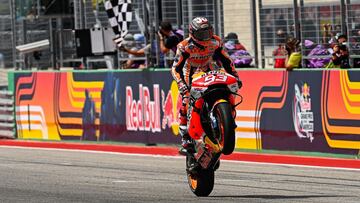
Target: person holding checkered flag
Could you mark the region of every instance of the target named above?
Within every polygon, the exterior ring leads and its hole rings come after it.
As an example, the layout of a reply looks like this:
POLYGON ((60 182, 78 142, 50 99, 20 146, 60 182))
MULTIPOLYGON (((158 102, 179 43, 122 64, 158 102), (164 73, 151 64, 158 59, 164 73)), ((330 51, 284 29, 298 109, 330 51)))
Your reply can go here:
POLYGON ((132 7, 131 0, 106 0, 104 4, 109 20, 109 22, 115 34, 114 42, 116 43, 119 49, 122 45, 123 40, 124 42, 124 38, 128 32, 129 27, 132 20, 132 7))

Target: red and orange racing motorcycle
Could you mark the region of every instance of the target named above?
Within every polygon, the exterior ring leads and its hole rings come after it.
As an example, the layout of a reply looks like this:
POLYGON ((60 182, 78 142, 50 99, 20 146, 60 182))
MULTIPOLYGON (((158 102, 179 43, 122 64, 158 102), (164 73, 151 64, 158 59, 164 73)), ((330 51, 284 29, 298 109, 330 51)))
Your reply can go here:
POLYGON ((212 192, 214 185, 214 173, 219 167, 221 154, 228 155, 233 152, 235 145, 235 131, 236 125, 235 120, 236 114, 235 107, 241 103, 242 97, 236 92, 240 89, 237 79, 233 76, 223 71, 211 71, 206 73, 202 72, 194 75, 190 92, 190 101, 188 113, 189 124, 188 125, 188 132, 194 142, 194 146, 193 150, 188 150, 186 157, 186 167, 188 183, 192 192, 198 196, 207 196, 212 192), (236 96, 240 96, 240 102, 235 103, 236 96))

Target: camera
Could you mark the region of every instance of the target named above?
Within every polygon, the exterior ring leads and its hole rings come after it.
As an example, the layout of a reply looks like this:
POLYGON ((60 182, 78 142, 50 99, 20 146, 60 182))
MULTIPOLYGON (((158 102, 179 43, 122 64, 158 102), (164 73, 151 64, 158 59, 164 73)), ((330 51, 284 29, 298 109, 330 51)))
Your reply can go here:
POLYGON ((338 45, 340 50, 346 51, 347 49, 346 43, 339 43, 338 45))

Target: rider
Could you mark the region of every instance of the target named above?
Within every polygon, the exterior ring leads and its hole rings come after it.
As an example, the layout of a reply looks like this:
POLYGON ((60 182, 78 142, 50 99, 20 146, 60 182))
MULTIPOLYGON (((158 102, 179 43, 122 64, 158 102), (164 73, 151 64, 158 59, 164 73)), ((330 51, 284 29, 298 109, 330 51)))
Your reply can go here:
POLYGON ((187 114, 192 76, 194 74, 201 72, 207 72, 216 68, 215 61, 218 67, 222 67, 230 74, 236 77, 238 81, 239 89, 242 85, 242 84, 236 71, 232 61, 227 53, 223 48, 220 37, 213 34, 213 28, 209 22, 205 17, 195 17, 189 25, 189 34, 190 36, 178 44, 176 56, 171 70, 174 78, 178 85, 179 91, 182 97, 182 105, 179 113, 180 127, 180 134, 182 137, 182 147, 179 152, 184 155, 189 148, 193 147, 191 139, 188 133, 187 121, 188 123, 187 114))

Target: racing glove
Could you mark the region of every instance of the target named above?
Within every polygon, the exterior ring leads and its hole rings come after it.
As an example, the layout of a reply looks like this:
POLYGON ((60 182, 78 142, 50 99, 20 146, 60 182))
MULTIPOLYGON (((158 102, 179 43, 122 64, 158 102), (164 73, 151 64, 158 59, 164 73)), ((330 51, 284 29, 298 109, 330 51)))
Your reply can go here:
POLYGON ((242 80, 241 82, 240 78, 237 78, 237 83, 240 90, 242 86, 242 80))
POLYGON ((184 97, 184 96, 189 94, 189 89, 188 87, 184 82, 180 81, 179 80, 178 85, 179 91, 182 96, 184 97))

